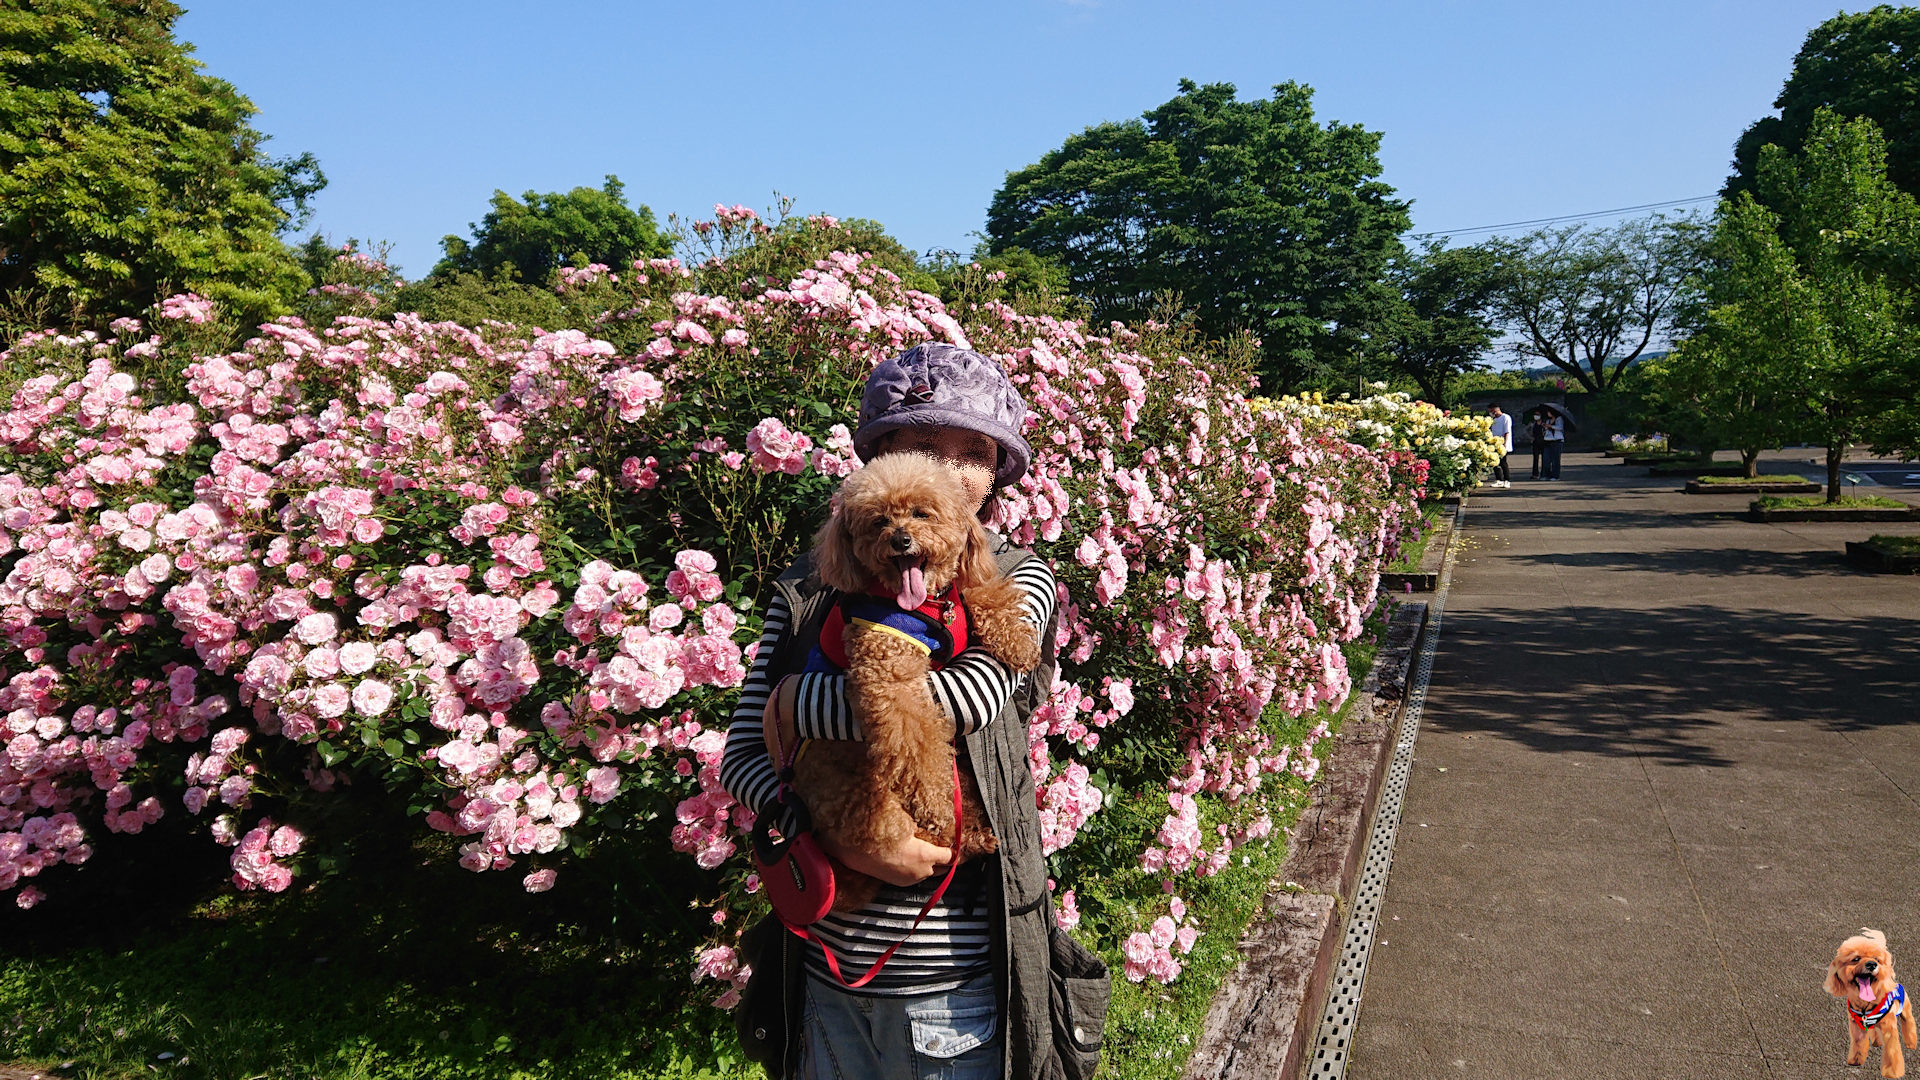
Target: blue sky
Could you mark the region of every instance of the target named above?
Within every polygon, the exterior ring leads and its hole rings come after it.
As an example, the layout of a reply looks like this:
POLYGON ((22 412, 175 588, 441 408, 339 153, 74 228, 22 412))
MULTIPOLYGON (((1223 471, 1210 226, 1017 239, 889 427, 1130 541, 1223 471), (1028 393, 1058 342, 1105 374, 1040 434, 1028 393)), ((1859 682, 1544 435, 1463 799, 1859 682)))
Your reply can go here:
POLYGON ((492 191, 563 190, 616 174, 658 217, 707 215, 716 201, 767 208, 778 190, 804 210, 878 219, 911 248, 969 250, 1004 174, 1033 162, 1077 130, 1135 116, 1175 95, 1179 78, 1232 83, 1249 99, 1290 78, 1315 88, 1317 116, 1383 132, 1383 178, 1412 202, 1416 230, 1448 230, 1708 195, 1722 183, 1738 132, 1768 110, 1808 29, 1836 12, 1833 0, 1696 0, 1588 2, 1138 2, 1134 0, 981 0, 969 3, 673 3, 188 0, 178 30, 208 69, 253 99, 273 154, 314 151, 330 179, 312 224, 334 238, 386 240, 409 277, 431 268, 440 237, 480 218, 492 191))

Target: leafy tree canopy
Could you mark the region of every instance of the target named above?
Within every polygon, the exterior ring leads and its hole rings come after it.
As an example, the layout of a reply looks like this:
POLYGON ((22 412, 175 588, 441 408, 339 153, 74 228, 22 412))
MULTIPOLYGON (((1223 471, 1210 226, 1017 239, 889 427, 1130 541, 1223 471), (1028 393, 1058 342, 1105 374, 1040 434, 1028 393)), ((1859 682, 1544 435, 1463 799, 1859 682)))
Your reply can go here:
POLYGON ((486 276, 505 275, 528 284, 544 284, 556 270, 575 261, 604 264, 623 271, 636 259, 668 256, 672 243, 660 231, 648 206, 628 207, 622 182, 609 174, 600 188, 577 187, 565 193, 526 192, 519 200, 496 189, 489 211, 479 223, 470 224, 471 241, 450 234, 442 239, 444 257, 431 271, 436 278, 461 272, 486 276))
POLYGON ((1394 369, 1417 382, 1426 401, 1446 405, 1450 386, 1460 375, 1479 370, 1496 334, 1490 316, 1500 288, 1500 263, 1496 252, 1485 246, 1450 248, 1434 241, 1421 250, 1404 254, 1390 269, 1388 281, 1400 291, 1400 301, 1381 334, 1394 369))
POLYGON ((220 301, 249 322, 280 312, 306 282, 278 234, 304 218, 308 200, 325 182, 311 154, 271 161, 261 150, 266 137, 249 125, 255 108, 227 82, 205 75, 172 31, 182 9, 166 0, 42 0, 28 5, 0 4, 0 294, 46 297, 84 324, 139 311, 171 291, 190 290, 220 301))
POLYGON ((1544 360, 1573 377, 1588 392, 1608 391, 1655 340, 1673 329, 1675 314, 1705 256, 1706 229, 1693 219, 1670 220, 1657 215, 1604 229, 1579 225, 1537 231, 1520 238, 1495 240, 1483 245, 1497 257, 1500 286, 1492 304, 1496 320, 1514 338, 1513 349, 1521 358, 1544 360))
POLYGON ((1198 329, 1215 339, 1250 330, 1264 342, 1263 374, 1272 390, 1295 386, 1342 363, 1391 312, 1394 296, 1380 279, 1409 223, 1406 204, 1378 176, 1380 135, 1354 125, 1316 122, 1308 86, 1280 83, 1269 100, 1238 101, 1232 84, 1199 85, 1182 79, 1177 96, 1136 120, 1092 126, 1008 179, 991 201, 986 231, 995 254, 1021 248, 1057 262, 1099 319, 1140 320, 1151 316, 1161 295, 1176 292, 1195 313, 1198 329))
POLYGON ((1801 366, 1806 355, 1825 347, 1817 319, 1808 318, 1818 301, 1797 271, 1792 253, 1776 235, 1777 219, 1745 193, 1722 207, 1716 220, 1713 261, 1700 302, 1706 313, 1697 331, 1667 355, 1647 365, 1638 383, 1646 419, 1682 444, 1710 451, 1729 446, 1740 452, 1747 476, 1756 476, 1759 453, 1799 437, 1809 424, 1801 366))
POLYGON ((1842 461, 1849 446, 1865 438, 1906 449, 1915 436, 1901 421, 1912 414, 1920 359, 1910 318, 1912 300, 1905 283, 1875 256, 1890 244, 1911 243, 1920 214, 1914 198, 1889 180, 1886 144, 1874 122, 1818 109, 1798 150, 1768 145, 1758 155, 1756 189, 1722 202, 1716 229, 1721 258, 1707 280, 1708 314, 1702 329, 1673 357, 1674 383, 1693 389, 1705 418, 1748 440, 1742 448, 1801 439, 1827 446, 1829 499, 1837 498, 1842 461), (1709 383, 1734 380, 1751 392, 1743 397, 1709 383))
POLYGON ((1920 195, 1920 7, 1880 5, 1864 12, 1839 14, 1811 30, 1794 61, 1792 71, 1774 104, 1781 114, 1759 119, 1742 134, 1735 147, 1734 171, 1721 193, 1728 197, 1756 189, 1760 154, 1764 146, 1798 147, 1804 141, 1817 110, 1827 108, 1842 116, 1870 118, 1881 130, 1888 144, 1888 177, 1903 190, 1920 195))

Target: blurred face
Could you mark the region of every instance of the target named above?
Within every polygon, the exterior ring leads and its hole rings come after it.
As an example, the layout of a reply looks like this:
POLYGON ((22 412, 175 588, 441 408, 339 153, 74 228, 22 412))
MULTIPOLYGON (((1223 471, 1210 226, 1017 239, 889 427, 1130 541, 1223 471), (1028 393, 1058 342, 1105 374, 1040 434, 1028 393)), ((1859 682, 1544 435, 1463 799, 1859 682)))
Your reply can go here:
POLYGON ((998 445, 987 435, 960 428, 927 426, 903 428, 889 434, 880 449, 883 454, 903 453, 918 454, 938 460, 951 469, 961 482, 971 505, 982 506, 991 492, 999 455, 998 445))

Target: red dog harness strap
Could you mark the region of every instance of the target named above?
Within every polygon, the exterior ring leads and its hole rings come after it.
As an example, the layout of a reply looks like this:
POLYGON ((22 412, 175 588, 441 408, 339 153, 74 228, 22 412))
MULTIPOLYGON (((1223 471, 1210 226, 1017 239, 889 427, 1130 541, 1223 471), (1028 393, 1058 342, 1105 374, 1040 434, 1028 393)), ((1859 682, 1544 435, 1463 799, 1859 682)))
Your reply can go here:
POLYGON ((1896 983, 1895 987, 1877 1004, 1864 1011, 1857 1009, 1851 1001, 1848 1002, 1849 1015, 1855 1024, 1863 1030, 1873 1027, 1890 1016, 1898 1016, 1902 1013, 1905 999, 1904 988, 1901 984, 1896 983))
POLYGON ((1862 1032, 1888 1017, 1899 1017, 1907 1004, 1907 989, 1896 981, 1892 990, 1875 1005, 1871 1005, 1863 1012, 1853 1006, 1853 1001, 1847 1001, 1847 1015, 1853 1018, 1853 1022, 1862 1032))
POLYGON ((826 963, 836 980, 849 989, 856 989, 865 985, 876 977, 894 954, 907 940, 942 897, 953 879, 958 866, 963 831, 960 781, 957 756, 954 763, 954 810, 955 832, 952 848, 953 856, 945 877, 924 904, 906 934, 887 949, 862 976, 851 982, 847 981, 832 951, 825 942, 802 927, 788 925, 788 929, 798 937, 819 943, 826 963))

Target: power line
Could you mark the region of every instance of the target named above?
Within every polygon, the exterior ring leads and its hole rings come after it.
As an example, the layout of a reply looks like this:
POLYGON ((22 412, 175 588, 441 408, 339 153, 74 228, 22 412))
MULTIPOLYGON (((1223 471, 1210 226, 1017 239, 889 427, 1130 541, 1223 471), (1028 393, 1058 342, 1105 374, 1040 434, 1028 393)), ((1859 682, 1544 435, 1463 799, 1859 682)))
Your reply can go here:
POLYGON ((1453 236, 1496 231, 1504 229, 1539 226, 1653 209, 1694 204, 1719 199, 1718 194, 1698 197, 1657 202, 1597 211, 1449 230, 1435 230, 1410 234, 1415 240, 1438 236, 1453 236))

